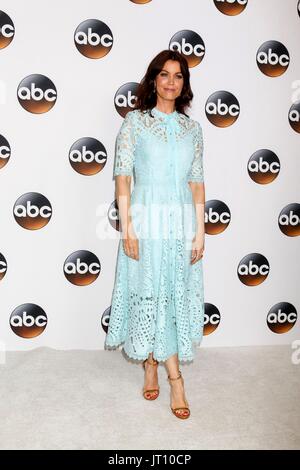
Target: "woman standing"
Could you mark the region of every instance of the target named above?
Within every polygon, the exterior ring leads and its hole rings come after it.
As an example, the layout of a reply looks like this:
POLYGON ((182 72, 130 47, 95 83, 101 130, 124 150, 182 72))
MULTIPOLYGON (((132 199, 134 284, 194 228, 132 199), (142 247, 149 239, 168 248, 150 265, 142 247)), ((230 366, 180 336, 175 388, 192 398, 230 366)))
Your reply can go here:
POLYGON ((171 387, 171 411, 179 418, 185 419, 191 415, 185 394, 184 383, 178 362, 193 361, 195 348, 202 341, 204 316, 204 298, 202 260, 204 248, 204 216, 205 196, 203 170, 203 137, 201 125, 184 113, 193 98, 188 64, 184 56, 177 51, 163 50, 151 62, 138 88, 135 108, 127 113, 117 136, 114 172, 116 183, 116 194, 122 231, 122 239, 119 243, 116 272, 108 330, 105 343, 106 347, 117 347, 124 342, 124 350, 129 357, 143 361, 145 376, 143 392, 144 398, 154 401, 159 395, 157 367, 159 362, 165 362, 171 387), (131 177, 135 174, 134 185, 131 194, 131 177))

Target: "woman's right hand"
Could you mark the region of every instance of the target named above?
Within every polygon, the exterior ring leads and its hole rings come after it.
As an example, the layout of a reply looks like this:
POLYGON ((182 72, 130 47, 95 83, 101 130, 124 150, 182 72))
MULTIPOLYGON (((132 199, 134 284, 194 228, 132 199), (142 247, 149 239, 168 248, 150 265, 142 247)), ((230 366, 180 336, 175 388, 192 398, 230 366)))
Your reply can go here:
POLYGON ((130 232, 126 233, 123 239, 123 247, 126 255, 134 259, 139 260, 139 241, 134 232, 133 229, 130 232))

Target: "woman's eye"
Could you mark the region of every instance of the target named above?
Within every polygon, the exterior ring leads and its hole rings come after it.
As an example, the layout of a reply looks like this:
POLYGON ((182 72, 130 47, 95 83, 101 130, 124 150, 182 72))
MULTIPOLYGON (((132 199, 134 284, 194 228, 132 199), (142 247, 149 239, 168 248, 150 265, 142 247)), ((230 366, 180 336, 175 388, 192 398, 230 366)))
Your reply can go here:
MULTIPOLYGON (((168 75, 164 72, 163 72, 159 75, 164 76, 168 75)), ((177 75, 177 79, 178 78, 180 79, 184 77, 181 75, 177 75)))

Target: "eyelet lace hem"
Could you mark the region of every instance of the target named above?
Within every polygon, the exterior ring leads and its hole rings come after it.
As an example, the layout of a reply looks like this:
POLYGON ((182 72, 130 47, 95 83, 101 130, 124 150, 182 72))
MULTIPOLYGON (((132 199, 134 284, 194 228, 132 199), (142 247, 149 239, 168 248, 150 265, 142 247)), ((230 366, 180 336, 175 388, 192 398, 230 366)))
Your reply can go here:
MULTIPOLYGON (((174 350, 174 351, 163 356, 154 354, 153 350, 149 350, 145 355, 134 354, 128 351, 125 345, 124 345, 122 349, 129 358, 134 360, 141 361, 147 359, 150 353, 153 353, 153 358, 160 362, 166 362, 169 358, 175 354, 178 354, 178 362, 192 362, 195 356, 194 354, 189 356, 183 356, 178 353, 178 350, 174 350)), ((105 343, 105 350, 119 350, 118 348, 125 343, 125 339, 123 341, 113 344, 112 343, 108 344, 105 343)), ((202 338, 192 339, 192 347, 195 351, 200 345, 202 341, 202 338)))

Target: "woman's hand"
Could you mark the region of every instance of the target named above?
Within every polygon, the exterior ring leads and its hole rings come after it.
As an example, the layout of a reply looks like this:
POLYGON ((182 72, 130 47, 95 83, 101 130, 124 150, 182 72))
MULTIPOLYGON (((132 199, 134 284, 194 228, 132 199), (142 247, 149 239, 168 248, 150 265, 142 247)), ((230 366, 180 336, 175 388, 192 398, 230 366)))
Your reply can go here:
POLYGON ((192 241, 191 260, 191 264, 195 264, 198 261, 203 257, 204 247, 204 236, 202 235, 199 236, 195 235, 192 241))
POLYGON ((138 260, 139 258, 139 241, 136 236, 133 229, 131 229, 131 230, 127 232, 123 239, 123 247, 126 255, 134 259, 138 260))

